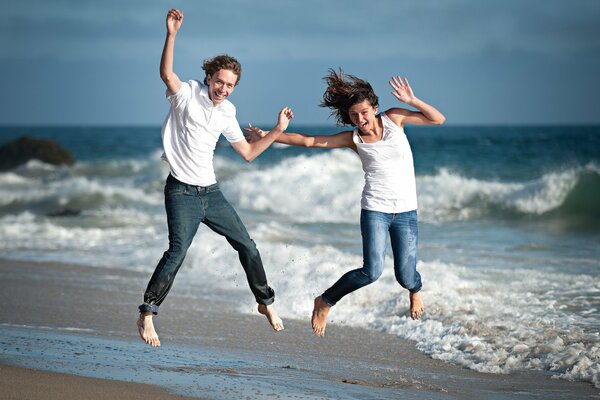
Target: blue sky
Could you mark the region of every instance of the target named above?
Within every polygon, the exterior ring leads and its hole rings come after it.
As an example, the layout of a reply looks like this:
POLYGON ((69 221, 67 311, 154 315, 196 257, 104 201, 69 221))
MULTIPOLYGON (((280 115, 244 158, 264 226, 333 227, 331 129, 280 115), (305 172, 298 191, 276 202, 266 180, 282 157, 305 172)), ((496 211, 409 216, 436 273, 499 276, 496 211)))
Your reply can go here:
POLYGON ((439 108, 446 115, 448 124, 600 124, 600 58, 600 0, 437 0, 365 0, 241 1, 215 0, 193 1, 107 0, 22 0, 5 3, 0 17, 0 68, 4 97, 0 111, 0 125, 161 125, 168 108, 157 70, 164 40, 166 11, 173 6, 184 10, 185 20, 176 42, 175 69, 182 79, 203 79, 201 64, 204 59, 225 52, 239 58, 243 67, 241 82, 230 99, 237 105, 239 123, 271 124, 281 106, 293 106, 297 124, 334 124, 327 110, 318 107, 324 88, 322 78, 329 68, 339 68, 370 81, 378 94, 383 109, 398 105, 387 84, 392 75, 408 76, 416 95, 439 108))

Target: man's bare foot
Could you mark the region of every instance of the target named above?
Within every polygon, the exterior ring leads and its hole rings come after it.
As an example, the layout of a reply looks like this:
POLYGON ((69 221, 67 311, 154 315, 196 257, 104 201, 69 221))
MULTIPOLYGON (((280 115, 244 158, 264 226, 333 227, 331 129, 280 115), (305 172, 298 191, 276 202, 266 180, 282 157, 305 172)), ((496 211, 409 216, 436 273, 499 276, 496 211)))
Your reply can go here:
POLYGON ((138 331, 139 329, 140 336, 145 342, 153 347, 157 347, 161 345, 157 334, 154 327, 152 318, 154 313, 150 312, 148 313, 144 313, 140 315, 137 321, 138 331))
POLYGON ((314 307, 311 320, 312 326, 314 333, 318 336, 324 336, 325 332, 326 322, 327 317, 330 310, 331 306, 324 301, 321 296, 314 299, 314 307))
POLYGON ((284 329, 283 321, 279 318, 272 305, 258 304, 258 312, 266 316, 269 322, 275 331, 280 331, 284 329))
POLYGON ((425 310, 423 301, 419 291, 415 293, 409 293, 410 303, 410 315, 413 320, 419 319, 423 314, 425 310))

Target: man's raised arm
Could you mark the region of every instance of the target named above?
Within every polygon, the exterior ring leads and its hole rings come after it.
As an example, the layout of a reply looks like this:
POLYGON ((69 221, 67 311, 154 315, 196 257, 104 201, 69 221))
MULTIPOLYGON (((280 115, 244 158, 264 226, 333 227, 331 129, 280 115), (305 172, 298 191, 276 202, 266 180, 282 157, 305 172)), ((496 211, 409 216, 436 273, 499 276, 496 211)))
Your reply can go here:
POLYGON ((178 92, 181 86, 181 82, 178 76, 174 73, 173 68, 174 50, 175 40, 177 33, 180 28, 183 21, 183 12, 176 9, 172 9, 167 12, 166 24, 167 32, 164 46, 161 58, 160 67, 160 75, 167 88, 172 95, 178 92))

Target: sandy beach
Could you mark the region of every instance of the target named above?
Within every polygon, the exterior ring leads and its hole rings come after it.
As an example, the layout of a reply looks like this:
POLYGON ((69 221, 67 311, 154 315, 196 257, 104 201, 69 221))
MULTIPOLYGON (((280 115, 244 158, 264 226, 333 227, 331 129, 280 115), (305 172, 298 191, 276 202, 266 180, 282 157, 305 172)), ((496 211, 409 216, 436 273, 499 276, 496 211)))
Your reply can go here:
POLYGON ((0 293, 3 306, 0 312, 0 373, 4 399, 29 398, 97 399, 104 398, 157 398, 254 399, 528 399, 569 399, 600 398, 600 392, 590 384, 551 378, 549 373, 533 372, 505 375, 480 373, 432 359, 414 348, 414 343, 387 334, 330 323, 325 338, 318 338, 313 335, 308 321, 286 320, 286 330, 276 334, 257 312, 240 315, 232 305, 212 301, 209 292, 202 296, 203 302, 190 301, 194 285, 175 286, 155 322, 163 345, 155 350, 140 341, 135 325, 136 309, 148 277, 140 272, 86 266, 1 260, 0 267, 4 288, 0 293))
POLYGON ((1 398, 7 400, 23 400, 84 399, 88 400, 119 399, 141 400, 150 399, 162 400, 177 399, 183 400, 192 398, 171 394, 165 389, 154 386, 111 380, 105 380, 37 370, 4 365, 0 365, 0 385, 2 389, 1 398))

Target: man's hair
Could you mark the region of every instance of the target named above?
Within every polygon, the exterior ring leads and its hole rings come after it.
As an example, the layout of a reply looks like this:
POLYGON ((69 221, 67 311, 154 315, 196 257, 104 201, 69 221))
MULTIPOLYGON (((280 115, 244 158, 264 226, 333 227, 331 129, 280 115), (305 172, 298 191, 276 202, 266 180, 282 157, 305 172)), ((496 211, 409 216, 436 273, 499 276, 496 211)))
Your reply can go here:
POLYGON ((349 108, 356 104, 366 100, 374 107, 378 107, 378 98, 369 83, 352 75, 345 74, 340 67, 339 72, 329 68, 329 74, 323 78, 327 84, 327 88, 323 96, 323 100, 320 104, 321 107, 327 107, 333 110, 330 116, 334 116, 338 125, 349 125, 354 126, 349 117, 349 108))
POLYGON ((212 76, 220 70, 222 69, 229 70, 237 75, 236 85, 238 84, 241 78, 241 64, 234 58, 226 54, 223 54, 204 61, 202 68, 205 72, 204 84, 207 84, 207 76, 210 75, 212 76))

